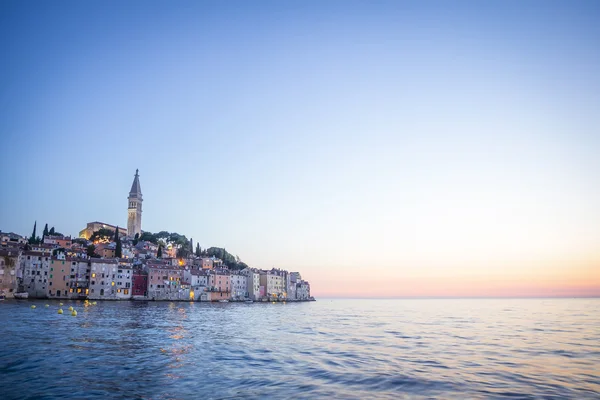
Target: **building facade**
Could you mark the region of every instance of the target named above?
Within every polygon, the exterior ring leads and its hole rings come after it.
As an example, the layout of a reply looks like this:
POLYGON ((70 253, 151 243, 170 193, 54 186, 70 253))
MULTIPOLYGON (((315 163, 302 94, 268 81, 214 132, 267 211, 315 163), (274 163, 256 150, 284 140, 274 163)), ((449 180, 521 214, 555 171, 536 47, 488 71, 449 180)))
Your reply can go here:
POLYGON ((116 292, 116 284, 117 268, 118 264, 116 260, 104 259, 95 259, 93 258, 89 260, 91 265, 90 272, 89 299, 102 300, 106 299, 111 300, 117 299, 116 292))
POLYGON ((234 300, 240 300, 248 298, 247 281, 247 276, 243 274, 239 273, 231 273, 230 279, 231 297, 234 300))
POLYGON ((17 278, 17 273, 20 263, 20 251, 17 249, 0 249, 0 293, 8 298, 13 298, 18 285, 17 278))
MULTIPOLYGON (((117 228, 117 226, 101 222, 95 221, 93 222, 89 222, 84 229, 79 232, 79 237, 87 240, 91 237, 94 232, 99 230, 102 228, 111 230, 114 232, 117 228)), ((127 230, 123 228, 118 228, 119 231, 119 235, 124 236, 127 234, 127 230)))
POLYGON ((49 257, 46 253, 34 251, 24 251, 21 257, 21 261, 20 274, 17 275, 17 280, 19 283, 19 289, 28 292, 29 296, 32 297, 42 298, 47 297, 49 270, 49 257))

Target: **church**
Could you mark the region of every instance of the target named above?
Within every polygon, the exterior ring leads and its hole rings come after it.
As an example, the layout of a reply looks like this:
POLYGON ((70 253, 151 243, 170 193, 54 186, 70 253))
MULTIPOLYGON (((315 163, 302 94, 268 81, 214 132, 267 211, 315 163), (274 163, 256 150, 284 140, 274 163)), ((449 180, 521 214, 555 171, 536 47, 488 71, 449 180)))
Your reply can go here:
POLYGON ((138 168, 136 171, 129 195, 128 200, 128 211, 127 234, 128 236, 133 237, 137 234, 141 234, 142 204, 143 200, 139 178, 138 168))
POLYGON ((142 204, 143 200, 142 195, 139 177, 139 170, 136 169, 136 171, 132 185, 128 197, 128 213, 127 230, 113 225, 97 221, 88 223, 86 227, 79 232, 79 237, 89 239, 94 232, 102 228, 113 230, 119 229, 119 234, 133 237, 137 234, 141 235, 142 231, 141 227, 142 211, 142 204))

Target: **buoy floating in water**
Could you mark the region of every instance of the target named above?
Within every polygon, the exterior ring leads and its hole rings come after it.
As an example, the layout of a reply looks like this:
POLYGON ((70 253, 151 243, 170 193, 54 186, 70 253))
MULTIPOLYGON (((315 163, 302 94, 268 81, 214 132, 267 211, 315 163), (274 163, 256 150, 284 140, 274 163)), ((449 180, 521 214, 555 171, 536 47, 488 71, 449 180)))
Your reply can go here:
POLYGON ((72 311, 71 315, 73 316, 77 316, 77 311, 73 310, 72 311))
POLYGON ((63 310, 62 309, 58 309, 58 314, 63 314, 63 310))
POLYGON ((68 309, 69 311, 73 311, 73 307, 71 305, 68 309))
POLYGON ((34 309, 37 307, 35 305, 31 305, 31 308, 34 309))
POLYGON ((97 305, 97 302, 95 301, 91 304, 96 305, 97 305))
POLYGON ((63 305, 62 301, 61 303, 59 303, 60 306, 64 306, 63 305))
POLYGON ((49 306, 49 304, 46 304, 45 307, 48 308, 49 306))

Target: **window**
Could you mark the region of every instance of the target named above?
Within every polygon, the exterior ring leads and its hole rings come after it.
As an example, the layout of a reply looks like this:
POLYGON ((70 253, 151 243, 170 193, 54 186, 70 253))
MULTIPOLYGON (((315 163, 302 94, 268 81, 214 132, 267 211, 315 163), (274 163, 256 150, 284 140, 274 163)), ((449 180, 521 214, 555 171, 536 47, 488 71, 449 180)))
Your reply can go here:
POLYGON ((91 284, 94 285, 95 285, 95 281, 91 281, 91 284))
POLYGON ((125 289, 124 292, 125 295, 128 295, 129 294, 129 290, 127 289, 125 289))

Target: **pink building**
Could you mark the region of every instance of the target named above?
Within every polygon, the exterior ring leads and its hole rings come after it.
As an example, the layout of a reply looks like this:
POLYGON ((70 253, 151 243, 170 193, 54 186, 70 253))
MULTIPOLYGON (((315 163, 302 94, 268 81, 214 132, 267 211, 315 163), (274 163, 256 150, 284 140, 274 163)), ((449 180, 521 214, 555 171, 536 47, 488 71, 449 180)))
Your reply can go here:
POLYGON ((210 301, 229 300, 231 296, 230 286, 231 284, 231 280, 229 272, 219 272, 212 270, 208 277, 208 290, 210 293, 210 301))

